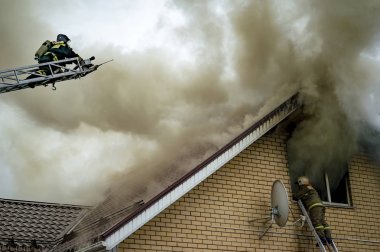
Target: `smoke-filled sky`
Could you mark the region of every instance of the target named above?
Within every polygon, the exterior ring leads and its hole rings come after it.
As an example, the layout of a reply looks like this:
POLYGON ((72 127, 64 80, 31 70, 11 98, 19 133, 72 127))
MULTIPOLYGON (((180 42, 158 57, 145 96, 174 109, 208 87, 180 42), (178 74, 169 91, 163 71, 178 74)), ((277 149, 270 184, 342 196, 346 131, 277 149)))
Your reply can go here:
POLYGON ((340 1, 315 0, 307 1, 226 1, 147 0, 141 1, 107 0, 84 0, 52 2, 47 0, 19 1, 0 0, 0 70, 34 63, 34 53, 45 39, 54 40, 59 32, 70 36, 72 48, 84 58, 96 56, 95 63, 115 59, 95 72, 79 80, 58 83, 56 91, 42 87, 7 93, 0 96, 0 197, 82 204, 95 204, 104 198, 110 186, 120 179, 127 178, 127 186, 144 185, 151 190, 176 178, 182 172, 193 167, 299 89, 308 117, 297 128, 288 144, 296 167, 304 173, 314 174, 337 160, 343 162, 358 149, 358 145, 380 130, 379 100, 380 32, 380 2, 348 0, 340 1))

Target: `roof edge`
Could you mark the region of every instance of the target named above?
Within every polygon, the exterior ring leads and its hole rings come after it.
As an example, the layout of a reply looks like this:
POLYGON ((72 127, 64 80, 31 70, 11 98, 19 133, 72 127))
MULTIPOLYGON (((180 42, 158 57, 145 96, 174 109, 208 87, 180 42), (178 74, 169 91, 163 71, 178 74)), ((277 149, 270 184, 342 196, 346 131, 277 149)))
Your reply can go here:
POLYGON ((64 207, 83 208, 93 208, 93 206, 81 205, 72 204, 60 203, 47 202, 39 201, 32 201, 24 200, 12 199, 0 198, 0 201, 7 202, 23 204, 35 204, 40 205, 59 206, 64 207))

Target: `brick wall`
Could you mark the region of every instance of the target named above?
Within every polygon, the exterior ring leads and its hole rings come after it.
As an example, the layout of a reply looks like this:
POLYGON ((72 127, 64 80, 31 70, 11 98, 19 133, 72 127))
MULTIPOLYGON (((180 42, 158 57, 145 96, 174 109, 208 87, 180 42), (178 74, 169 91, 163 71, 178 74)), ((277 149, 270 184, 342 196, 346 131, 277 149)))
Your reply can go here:
MULTIPOLYGON (((290 183, 286 155, 286 134, 275 131, 269 133, 253 144, 224 166, 121 243, 118 247, 118 252, 131 251, 318 251, 307 227, 301 228, 290 224, 298 219, 300 214, 297 204, 293 201, 290 205, 289 225, 281 228, 274 224, 261 240, 259 235, 264 226, 259 220, 249 223, 250 220, 269 217, 271 187, 275 179, 281 179, 289 191, 290 183)), ((363 156, 356 156, 350 164, 350 181, 352 193, 353 208, 337 208, 327 207, 327 218, 333 228, 333 234, 339 249, 343 251, 378 251, 380 246, 380 233, 379 222, 376 218, 380 205, 379 168, 374 166, 363 156)))

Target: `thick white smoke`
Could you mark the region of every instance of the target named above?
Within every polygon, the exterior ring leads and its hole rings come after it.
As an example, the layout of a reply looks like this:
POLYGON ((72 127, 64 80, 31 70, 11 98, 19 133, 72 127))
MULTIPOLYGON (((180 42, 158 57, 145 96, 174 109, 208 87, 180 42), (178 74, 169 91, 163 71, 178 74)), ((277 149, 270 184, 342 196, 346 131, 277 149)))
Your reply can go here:
POLYGON ((1 69, 31 64, 34 52, 42 41, 53 38, 58 33, 67 33, 72 39, 74 49, 84 57, 96 55, 98 62, 112 58, 116 60, 83 79, 60 84, 55 92, 45 87, 9 93, 0 97, 1 116, 0 169, 0 197, 92 204, 101 200, 109 187, 120 179, 131 188, 138 186, 138 192, 155 189, 170 182, 195 165, 289 96, 299 90, 305 106, 306 119, 295 130, 289 143, 290 164, 300 173, 318 174, 333 163, 345 162, 368 136, 379 130, 378 98, 380 94, 377 70, 379 66, 379 4, 375 1, 294 1, 290 2, 276 1, 148 1, 137 4, 126 1, 108 1, 106 7, 99 1, 60 2, 55 5, 42 1, 1 2, 0 15, 1 69), (155 6, 160 11, 156 12, 148 6, 155 6))

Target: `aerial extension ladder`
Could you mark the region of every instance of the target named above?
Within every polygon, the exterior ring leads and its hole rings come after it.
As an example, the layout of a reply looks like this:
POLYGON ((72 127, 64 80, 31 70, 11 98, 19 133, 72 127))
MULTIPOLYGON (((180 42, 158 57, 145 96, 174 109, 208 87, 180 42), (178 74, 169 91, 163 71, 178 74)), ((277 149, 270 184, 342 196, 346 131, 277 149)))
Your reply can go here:
MULTIPOLYGON (((307 211, 304 206, 301 200, 298 200, 298 203, 302 212, 305 217, 308 224, 311 230, 313 235, 317 242, 319 248, 321 252, 326 252, 325 246, 322 241, 319 237, 312 223, 307 211)), ((326 242, 326 245, 328 249, 328 251, 331 251, 338 252, 338 250, 334 241, 332 239, 330 244, 326 242)))
POLYGON ((98 67, 113 60, 107 61, 101 64, 95 65, 90 62, 96 58, 92 57, 83 61, 83 62, 77 57, 68 59, 32 65, 5 70, 0 70, 0 94, 13 91, 29 88, 33 88, 37 86, 48 86, 48 84, 52 84, 52 89, 56 90, 55 83, 58 82, 75 79, 83 77, 92 72, 96 71, 98 67), (45 75, 38 72, 41 69, 49 69, 50 74, 45 75))

